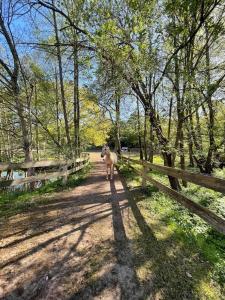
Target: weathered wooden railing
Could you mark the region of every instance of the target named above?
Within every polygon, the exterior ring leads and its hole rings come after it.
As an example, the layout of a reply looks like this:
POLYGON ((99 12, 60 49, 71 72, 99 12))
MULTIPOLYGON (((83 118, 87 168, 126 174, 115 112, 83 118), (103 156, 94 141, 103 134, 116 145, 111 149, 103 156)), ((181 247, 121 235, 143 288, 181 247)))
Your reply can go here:
POLYGON ((83 153, 81 157, 74 160, 48 160, 38 161, 19 163, 0 163, 0 172, 23 171, 26 173, 25 178, 13 179, 5 179, 3 176, 0 180, 0 189, 3 188, 17 186, 23 184, 42 181, 55 178, 63 178, 63 182, 66 183, 68 176, 82 169, 89 164, 89 153, 83 153), (32 169, 35 175, 27 176, 27 171, 32 169))
POLYGON ((221 193, 225 193, 225 180, 211 176, 199 174, 174 168, 158 165, 144 161, 140 161, 122 156, 120 156, 120 159, 128 164, 131 169, 138 174, 142 176, 142 186, 145 187, 147 181, 154 185, 160 190, 167 194, 191 211, 196 214, 204 220, 218 231, 225 234, 225 220, 208 209, 197 203, 192 200, 186 196, 175 190, 174 190, 158 181, 154 179, 148 174, 150 170, 155 170, 161 172, 166 175, 172 176, 178 178, 194 183, 197 185, 212 189, 221 193), (139 170, 132 166, 131 163, 136 164, 143 166, 142 170, 139 170))

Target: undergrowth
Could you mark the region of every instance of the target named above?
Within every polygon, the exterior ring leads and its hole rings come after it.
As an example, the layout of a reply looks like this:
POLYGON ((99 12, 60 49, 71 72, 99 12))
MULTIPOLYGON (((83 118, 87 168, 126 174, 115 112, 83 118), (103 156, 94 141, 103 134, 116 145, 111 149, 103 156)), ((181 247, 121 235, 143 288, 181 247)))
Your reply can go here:
MULTIPOLYGON (((209 262, 212 267, 210 270, 209 279, 220 285, 221 289, 221 297, 225 296, 225 236, 217 232, 199 217, 186 209, 180 205, 174 200, 152 186, 147 186, 144 192, 138 205, 145 211, 149 213, 151 217, 155 217, 167 227, 173 233, 173 237, 187 246, 199 252, 205 262, 209 262)), ((222 217, 225 217, 225 197, 221 194, 205 188, 201 188, 193 184, 188 184, 188 187, 181 191, 186 195, 188 195, 191 199, 212 210, 222 217)), ((120 171, 130 188, 140 186, 141 182, 141 178, 137 175, 135 175, 127 165, 120 163, 119 167, 120 171)), ((168 184, 168 180, 166 176, 163 176, 156 172, 151 172, 151 175, 156 179, 165 184, 168 184)), ((204 289, 208 290, 210 289, 209 285, 205 283, 204 289)), ((203 299, 215 299, 214 296, 203 299)))

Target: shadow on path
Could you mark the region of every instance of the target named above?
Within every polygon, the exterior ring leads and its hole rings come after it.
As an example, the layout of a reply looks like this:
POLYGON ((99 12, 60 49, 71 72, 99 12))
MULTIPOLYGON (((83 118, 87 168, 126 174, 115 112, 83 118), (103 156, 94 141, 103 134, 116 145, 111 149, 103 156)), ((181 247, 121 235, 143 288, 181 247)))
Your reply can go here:
MULTIPOLYGON (((123 204, 120 204, 120 196, 116 188, 114 181, 110 181, 110 188, 111 194, 110 199, 112 211, 112 220, 114 240, 112 244, 113 246, 113 251, 115 258, 115 262, 111 263, 104 273, 89 284, 86 285, 74 295, 69 298, 70 300, 87 299, 92 299, 95 297, 101 299, 119 299, 123 300, 136 299, 143 299, 143 297, 136 273, 133 266, 132 252, 129 245, 129 241, 126 235, 122 214, 128 213, 125 208, 123 212, 123 204)), ((125 207, 127 207, 126 203, 125 207)))
MULTIPOLYGON (((146 299, 152 300, 161 299, 197 299, 194 289, 209 272, 208 266, 201 263, 198 254, 193 250, 188 249, 171 235, 159 241, 155 232, 160 230, 160 224, 153 225, 143 216, 138 204, 143 198, 138 190, 134 192, 129 192, 125 181, 117 175, 113 181, 105 181, 103 163, 96 163, 91 174, 84 183, 64 195, 60 192, 60 199, 52 199, 31 212, 26 214, 12 225, 16 229, 14 238, 10 233, 3 234, 3 243, 0 250, 3 255, 1 262, 1 279, 4 299, 10 300, 15 299, 21 300, 40 299, 46 300, 55 299, 59 300, 70 299, 88 300, 95 299, 131 300, 146 299), (137 226, 139 233, 128 240, 126 229, 129 212, 132 216, 132 226, 137 226), (192 277, 186 276, 190 273, 192 277), (142 270, 146 271, 142 275, 142 270)), ((2 292, 0 288, 0 300, 2 292)))

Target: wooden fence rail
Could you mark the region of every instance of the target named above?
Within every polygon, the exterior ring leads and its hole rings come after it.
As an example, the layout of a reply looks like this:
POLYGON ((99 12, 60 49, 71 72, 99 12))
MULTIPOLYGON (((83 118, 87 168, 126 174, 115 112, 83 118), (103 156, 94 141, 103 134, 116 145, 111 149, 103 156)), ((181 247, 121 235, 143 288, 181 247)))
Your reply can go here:
MULTIPOLYGON (((19 163, 0 163, 0 171, 15 170, 26 170, 32 168, 42 168, 58 166, 62 166, 66 164, 71 164, 75 161, 73 160, 42 160, 40 161, 35 161, 19 163)), ((78 162, 83 159, 90 156, 89 155, 88 153, 82 153, 82 154, 81 158, 77 158, 76 161, 78 162)))
POLYGON ((60 160, 52 161, 43 161, 31 162, 16 164, 0 164, 0 171, 17 170, 21 170, 25 171, 29 169, 39 169, 44 170, 49 172, 39 174, 34 176, 29 176, 24 178, 7 180, 0 180, 0 189, 2 188, 11 187, 23 184, 40 181, 44 181, 48 179, 57 178, 63 178, 66 183, 67 178, 70 174, 74 173, 82 169, 89 164, 89 154, 86 153, 83 158, 79 158, 74 161, 73 160, 65 161, 58 161, 60 160), (57 171, 48 171, 49 168, 56 167, 60 169, 57 171))
POLYGON ((154 179, 146 173, 151 169, 157 170, 162 172, 167 175, 171 175, 177 178, 181 178, 194 183, 217 191, 221 191, 225 192, 225 180, 219 179, 220 178, 211 177, 184 171, 178 169, 156 165, 151 163, 139 161, 122 156, 120 156, 121 159, 127 163, 128 163, 130 168, 139 175, 141 175, 143 180, 141 185, 145 186, 147 180, 150 182, 160 190, 167 194, 192 212, 196 214, 217 230, 225 235, 225 220, 208 209, 195 202, 186 196, 177 191, 176 191, 154 179), (144 166, 143 170, 138 170, 129 164, 130 162, 144 166), (206 185, 202 180, 202 177, 206 177, 208 179, 216 179, 215 181, 211 180, 207 181, 206 185), (191 174, 195 175, 194 179, 190 178, 191 174), (188 176, 184 177, 184 172, 185 172, 188 176), (216 182, 215 186, 213 186, 212 182, 216 182))
POLYGON ((225 180, 215 177, 207 175, 199 174, 193 173, 195 172, 185 171, 180 169, 163 166, 144 161, 140 161, 122 156, 123 159, 140 165, 145 165, 147 169, 150 169, 161 172, 166 175, 168 175, 185 180, 186 181, 191 182, 204 187, 223 193, 225 193, 225 180))

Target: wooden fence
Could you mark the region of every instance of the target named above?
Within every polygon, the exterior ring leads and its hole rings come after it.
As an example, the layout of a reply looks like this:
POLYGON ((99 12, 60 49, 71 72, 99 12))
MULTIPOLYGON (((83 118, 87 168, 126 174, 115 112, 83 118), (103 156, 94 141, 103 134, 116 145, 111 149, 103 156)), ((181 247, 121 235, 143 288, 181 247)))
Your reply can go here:
POLYGON ((19 163, 0 163, 0 172, 6 171, 7 172, 19 171, 20 170, 25 172, 25 178, 15 179, 5 179, 4 177, 0 179, 0 189, 8 187, 11 187, 34 182, 43 181, 50 179, 57 178, 63 178, 63 182, 66 183, 68 176, 82 169, 89 164, 89 153, 84 153, 81 157, 75 160, 67 160, 69 161, 61 160, 48 160, 38 161, 19 163), (39 174, 35 175, 27 176, 27 170, 32 170, 34 174, 39 174))
POLYGON ((210 176, 195 173, 174 168, 153 164, 145 161, 141 161, 122 156, 120 156, 120 159, 128 164, 131 169, 138 174, 142 176, 142 184, 144 188, 147 181, 157 187, 157 188, 170 196, 182 205, 184 206, 192 212, 196 214, 204 220, 218 231, 225 234, 225 220, 208 209, 197 203, 192 200, 186 196, 175 190, 174 190, 167 186, 152 178, 148 173, 152 169, 163 173, 163 174, 171 176, 182 179, 186 181, 192 182, 198 185, 215 190, 220 192, 225 193, 225 180, 218 178, 210 176), (129 163, 137 164, 143 166, 143 167, 140 171, 129 163))

